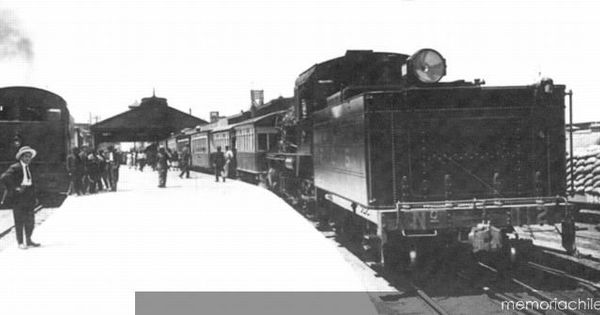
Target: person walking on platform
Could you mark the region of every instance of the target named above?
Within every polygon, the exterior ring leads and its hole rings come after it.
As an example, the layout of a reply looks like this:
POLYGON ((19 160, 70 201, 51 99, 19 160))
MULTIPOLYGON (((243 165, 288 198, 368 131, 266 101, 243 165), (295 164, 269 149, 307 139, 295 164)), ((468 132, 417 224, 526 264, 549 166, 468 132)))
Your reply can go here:
POLYGON ((185 173, 186 177, 186 178, 190 178, 190 174, 191 156, 190 151, 188 146, 185 146, 182 150, 181 156, 180 157, 179 166, 181 170, 179 177, 182 178, 185 173))
POLYGON ((220 146, 217 147, 217 153, 216 151, 213 165, 215 169, 215 178, 217 183, 219 180, 219 175, 220 177, 221 175, 224 183, 227 180, 222 175, 223 169, 225 162, 224 154, 223 153, 220 146))
POLYGON ((158 187, 161 188, 165 188, 166 186, 166 181, 168 169, 169 166, 168 163, 170 159, 170 155, 167 152, 163 147, 160 147, 158 152, 157 155, 157 168, 159 176, 159 183, 158 187))
POLYGON ((6 199, 2 201, 12 208, 14 220, 16 236, 19 248, 26 249, 29 247, 39 247, 41 244, 32 241, 31 237, 34 229, 35 221, 35 215, 34 210, 38 202, 35 189, 35 179, 29 167, 31 160, 36 156, 37 152, 29 146, 23 146, 18 151, 15 156, 18 162, 10 166, 4 173, 0 175, 0 184, 4 186, 7 192, 6 199), (23 232, 25 232, 25 240, 23 237, 23 232))
POLYGON ((68 155, 67 162, 67 169, 70 179, 70 185, 69 194, 75 193, 78 195, 83 195, 83 189, 82 184, 83 170, 84 166, 79 154, 80 152, 79 148, 76 147, 72 149, 72 153, 68 155))

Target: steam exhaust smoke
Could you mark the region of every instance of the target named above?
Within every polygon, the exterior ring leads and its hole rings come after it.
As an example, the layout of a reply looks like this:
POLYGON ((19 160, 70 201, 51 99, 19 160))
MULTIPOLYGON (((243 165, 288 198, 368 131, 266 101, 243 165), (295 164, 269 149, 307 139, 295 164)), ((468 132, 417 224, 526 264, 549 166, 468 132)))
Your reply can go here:
POLYGON ((0 61, 6 59, 20 57, 28 61, 33 60, 33 53, 32 42, 24 33, 20 28, 17 19, 10 11, 4 10, 0 10, 0 61))

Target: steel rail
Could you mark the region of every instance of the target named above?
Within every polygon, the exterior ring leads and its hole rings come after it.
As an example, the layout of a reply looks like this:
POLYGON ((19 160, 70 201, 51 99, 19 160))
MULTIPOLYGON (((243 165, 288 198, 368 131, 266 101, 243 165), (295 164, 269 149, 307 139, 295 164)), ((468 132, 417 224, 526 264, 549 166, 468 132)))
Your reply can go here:
MULTIPOLYGON (((509 277, 510 281, 518 285, 528 291, 528 293, 541 300, 549 303, 556 299, 552 297, 543 293, 539 290, 528 284, 513 277, 509 277)), ((498 271, 494 268, 482 262, 477 263, 483 268, 498 274, 498 271)), ((574 314, 578 315, 583 313, 575 311, 567 310, 562 310, 558 311, 567 314, 574 314)))
MULTIPOLYGON (((14 227, 14 226, 15 225, 11 226, 5 230, 1 232, 0 233, 0 239, 1 239, 10 233, 14 227)), ((34 213, 36 213, 44 209, 43 205, 39 205, 34 209, 34 213)))
POLYGON ((558 276, 561 276, 572 280, 577 282, 581 285, 585 287, 594 294, 598 294, 600 290, 600 284, 598 283, 575 276, 572 275, 564 271, 550 267, 542 265, 532 262, 526 262, 529 266, 535 269, 558 276))

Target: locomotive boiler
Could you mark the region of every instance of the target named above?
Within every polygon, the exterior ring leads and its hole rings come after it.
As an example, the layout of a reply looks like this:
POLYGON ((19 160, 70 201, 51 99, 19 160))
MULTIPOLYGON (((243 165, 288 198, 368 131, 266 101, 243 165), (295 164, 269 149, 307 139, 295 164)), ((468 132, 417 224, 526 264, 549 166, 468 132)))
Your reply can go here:
POLYGON ((515 226, 563 222, 563 244, 569 251, 573 250, 574 229, 571 220, 571 208, 565 198, 565 87, 547 79, 532 85, 485 87, 481 80, 442 82, 446 72, 446 60, 434 49, 422 49, 412 55, 366 51, 348 51, 344 56, 314 65, 300 75, 295 83, 295 106, 283 121, 280 152, 269 155, 273 185, 279 192, 305 204, 306 209, 314 208, 323 225, 332 225, 338 233, 358 242, 377 260, 388 266, 414 263, 427 250, 435 252, 440 247, 455 243, 470 244, 474 249, 515 253, 511 243, 515 226))

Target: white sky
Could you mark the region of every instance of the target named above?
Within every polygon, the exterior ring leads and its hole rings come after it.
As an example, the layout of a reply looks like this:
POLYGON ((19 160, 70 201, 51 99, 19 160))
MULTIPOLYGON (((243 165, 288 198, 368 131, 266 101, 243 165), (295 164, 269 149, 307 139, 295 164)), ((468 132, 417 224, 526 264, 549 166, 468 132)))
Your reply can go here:
POLYGON ((86 0, 54 1, 0 0, 0 11, 10 12, 16 19, 12 20, 33 43, 33 59, 18 57, 0 58, 0 86, 31 85, 51 90, 65 98, 77 122, 87 122, 90 113, 106 118, 127 110, 128 105, 152 94, 153 87, 158 97, 166 97, 171 106, 187 112, 190 107, 195 115, 208 120, 208 111, 217 110, 228 116, 250 106, 250 89, 264 89, 266 101, 279 96, 292 96, 295 77, 313 64, 343 55, 347 49, 370 49, 411 54, 421 48, 434 48, 443 54, 449 67, 446 80, 484 78, 488 85, 517 85, 534 83, 541 76, 548 77, 574 91, 575 121, 600 120, 599 98, 600 50, 597 35, 600 30, 600 1, 430 1, 424 0, 396 1, 283 1, 218 1, 86 0))

